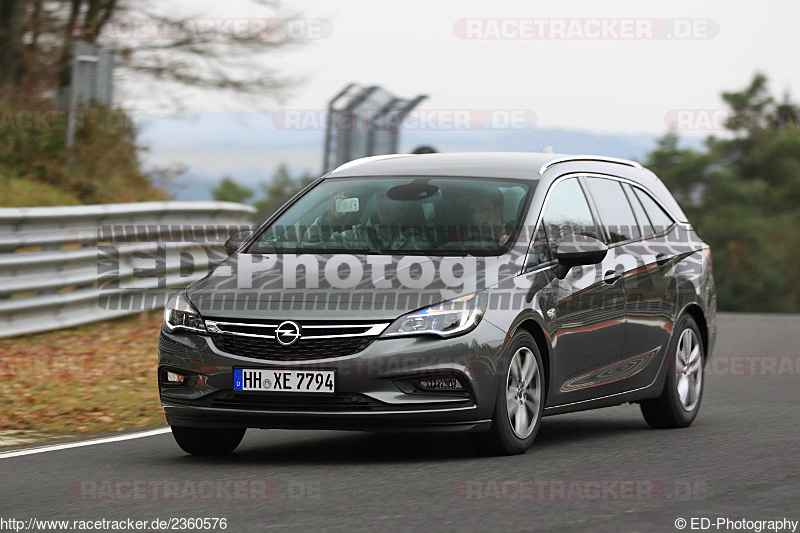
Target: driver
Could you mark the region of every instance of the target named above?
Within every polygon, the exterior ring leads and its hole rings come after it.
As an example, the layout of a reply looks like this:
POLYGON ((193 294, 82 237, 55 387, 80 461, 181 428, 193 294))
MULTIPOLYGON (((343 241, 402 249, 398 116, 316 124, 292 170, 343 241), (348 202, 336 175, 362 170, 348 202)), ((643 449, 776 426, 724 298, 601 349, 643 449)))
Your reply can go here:
POLYGON ((328 210, 309 227, 303 238, 305 244, 338 244, 347 249, 414 250, 430 248, 430 244, 423 230, 424 219, 418 204, 389 199, 384 191, 378 195, 376 209, 366 224, 355 224, 348 227, 348 213, 336 212, 336 200, 348 198, 343 193, 331 198, 328 210))
POLYGON ((503 226, 504 196, 498 188, 491 188, 478 195, 472 196, 466 203, 474 225, 470 227, 465 240, 469 240, 495 244, 501 246, 505 244, 509 238, 509 231, 503 226))

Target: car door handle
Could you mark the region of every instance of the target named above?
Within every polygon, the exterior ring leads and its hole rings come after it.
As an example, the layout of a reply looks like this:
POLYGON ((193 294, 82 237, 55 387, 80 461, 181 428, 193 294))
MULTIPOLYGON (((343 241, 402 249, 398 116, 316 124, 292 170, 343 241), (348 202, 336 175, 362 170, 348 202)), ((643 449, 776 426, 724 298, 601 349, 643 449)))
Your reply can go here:
POLYGON ((610 270, 605 273, 603 280, 608 284, 614 284, 621 276, 621 274, 614 270, 610 270))
POLYGON ((660 266, 664 266, 669 260, 670 259, 668 255, 664 253, 660 253, 656 255, 656 263, 660 266))

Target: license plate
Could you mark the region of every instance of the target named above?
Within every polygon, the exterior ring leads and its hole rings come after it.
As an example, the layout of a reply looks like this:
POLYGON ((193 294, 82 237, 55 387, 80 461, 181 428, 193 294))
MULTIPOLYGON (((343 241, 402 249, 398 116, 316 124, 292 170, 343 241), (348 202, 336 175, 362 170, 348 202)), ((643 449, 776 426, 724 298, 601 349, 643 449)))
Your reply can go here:
POLYGON ((317 393, 335 393, 335 374, 334 370, 316 371, 258 369, 240 369, 234 369, 234 390, 241 391, 317 393))

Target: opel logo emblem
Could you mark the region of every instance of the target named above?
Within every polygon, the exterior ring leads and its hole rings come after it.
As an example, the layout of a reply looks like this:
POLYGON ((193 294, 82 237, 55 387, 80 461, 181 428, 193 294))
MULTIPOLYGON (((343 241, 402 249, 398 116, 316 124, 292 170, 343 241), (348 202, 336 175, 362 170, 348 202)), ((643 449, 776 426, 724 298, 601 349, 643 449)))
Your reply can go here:
POLYGON ((275 329, 275 337, 278 343, 282 345, 287 346, 294 344, 301 337, 300 330, 300 326, 294 322, 290 321, 284 321, 275 329))

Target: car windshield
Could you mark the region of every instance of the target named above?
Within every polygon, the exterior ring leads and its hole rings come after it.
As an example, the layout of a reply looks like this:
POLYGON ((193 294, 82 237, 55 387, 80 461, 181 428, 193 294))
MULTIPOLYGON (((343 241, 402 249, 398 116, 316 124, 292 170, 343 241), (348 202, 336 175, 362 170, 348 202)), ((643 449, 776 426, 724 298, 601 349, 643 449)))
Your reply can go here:
POLYGON ((281 252, 286 253, 387 253, 433 255, 499 255, 510 247, 519 229, 534 184, 530 181, 503 179, 425 177, 379 178, 328 178, 307 192, 258 235, 248 252, 257 253, 281 252))

